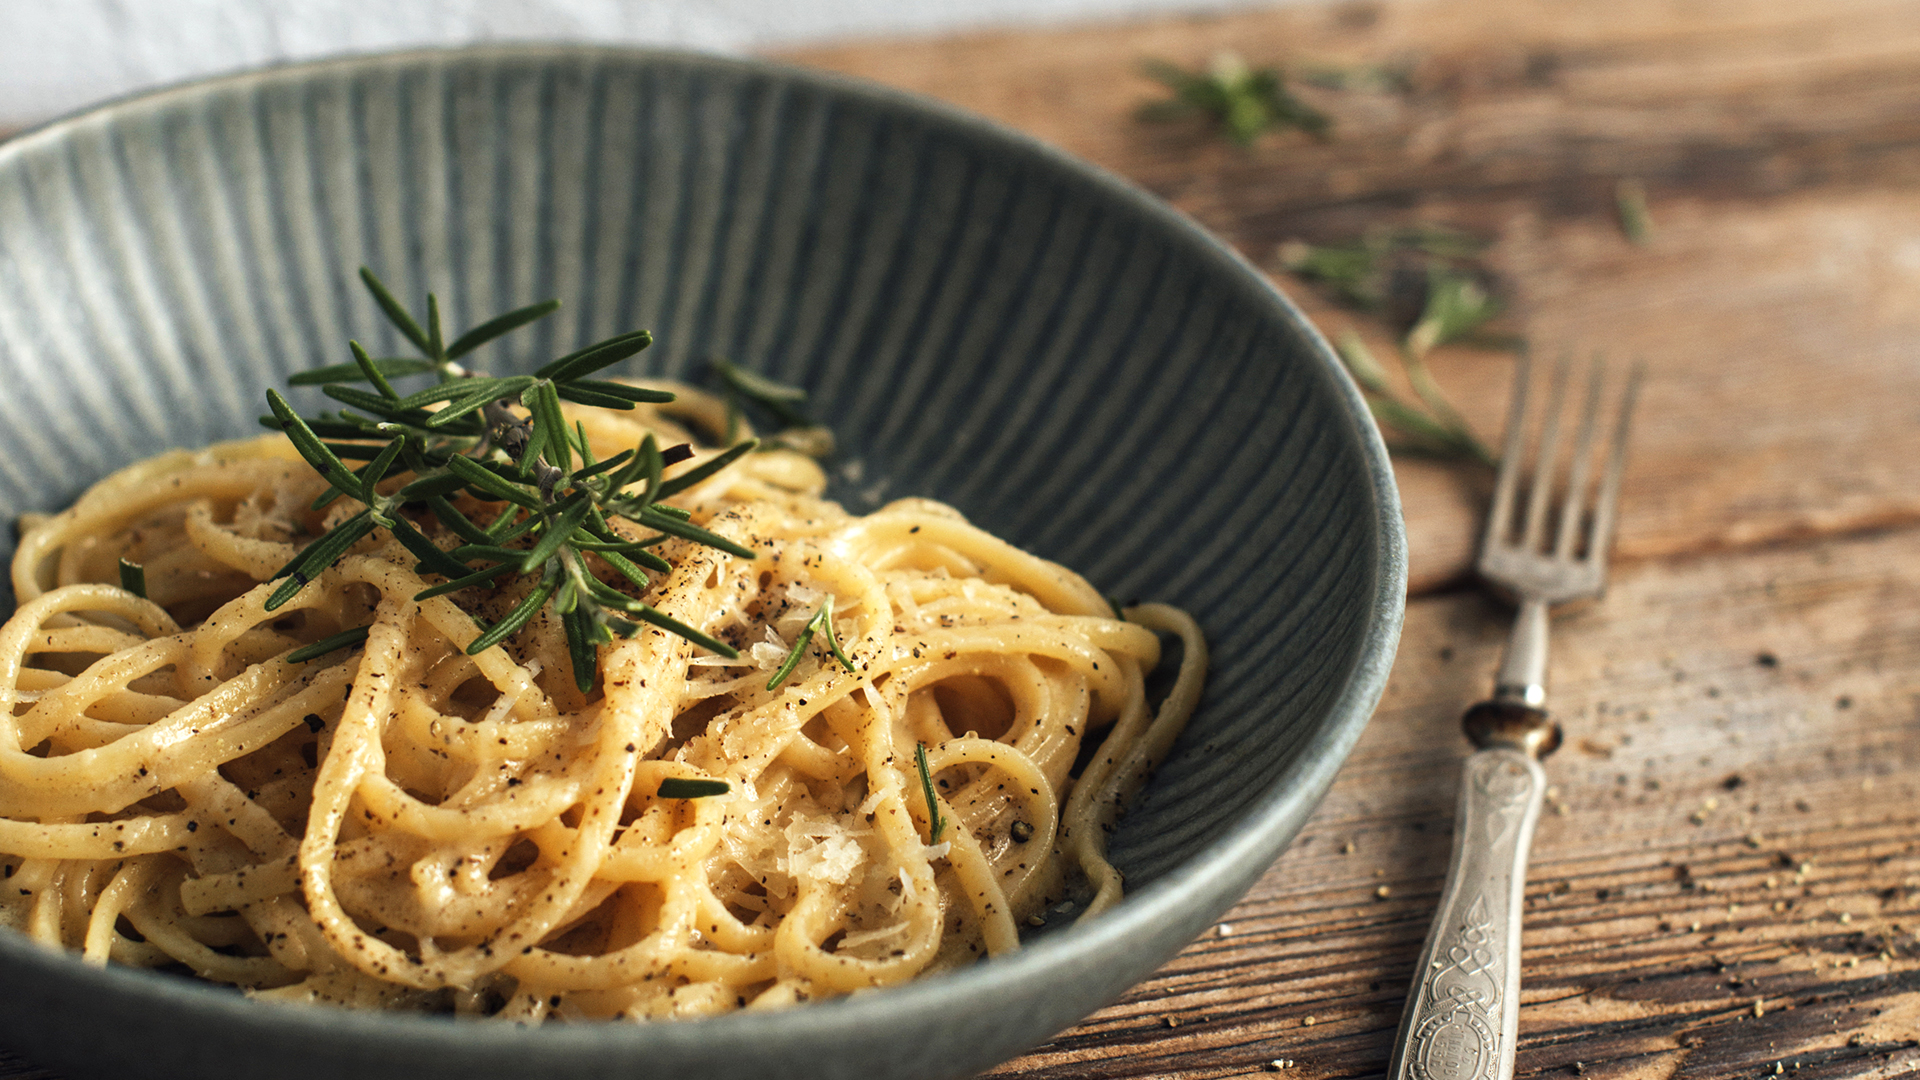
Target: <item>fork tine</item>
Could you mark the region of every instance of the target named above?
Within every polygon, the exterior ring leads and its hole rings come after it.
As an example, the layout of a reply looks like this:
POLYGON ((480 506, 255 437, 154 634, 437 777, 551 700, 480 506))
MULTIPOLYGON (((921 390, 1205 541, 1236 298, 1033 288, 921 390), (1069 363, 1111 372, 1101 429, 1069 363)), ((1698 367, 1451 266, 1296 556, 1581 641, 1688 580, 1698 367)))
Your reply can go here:
POLYGON ((1524 443, 1524 425, 1527 409, 1531 371, 1531 358, 1523 351, 1517 357, 1503 447, 1498 465, 1495 490, 1485 527, 1481 550, 1487 551, 1504 542, 1513 530, 1512 515, 1524 443))
POLYGON ((1608 549, 1612 541, 1618 495, 1624 467, 1631 420, 1644 372, 1644 363, 1636 363, 1630 372, 1622 398, 1608 455, 1607 465, 1589 535, 1587 561, 1605 573, 1608 549))
POLYGON ((1586 492, 1591 471, 1591 461, 1601 400, 1605 366, 1600 356, 1596 354, 1591 365, 1585 404, 1570 465, 1570 473, 1562 500, 1554 556, 1565 560, 1571 556, 1586 502, 1586 492))
POLYGON ((1539 458, 1534 466, 1533 481, 1528 501, 1526 524, 1520 547, 1526 551, 1539 551, 1559 450, 1561 414, 1571 371, 1571 355, 1563 352, 1555 371, 1540 439, 1539 458))

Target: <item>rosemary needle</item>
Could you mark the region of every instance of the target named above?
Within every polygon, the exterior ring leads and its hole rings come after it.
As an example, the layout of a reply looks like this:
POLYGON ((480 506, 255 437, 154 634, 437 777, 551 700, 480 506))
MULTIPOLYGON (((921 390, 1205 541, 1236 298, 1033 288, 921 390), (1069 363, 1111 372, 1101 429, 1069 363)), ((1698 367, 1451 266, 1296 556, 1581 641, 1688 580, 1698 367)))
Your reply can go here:
POLYGON ((916 766, 921 783, 929 817, 929 844, 937 844, 945 826, 945 821, 938 808, 924 744, 916 743, 915 752, 916 766))
POLYGON ((1644 184, 1636 178, 1623 178, 1616 183, 1615 198, 1622 232, 1630 242, 1638 246, 1646 246, 1652 239, 1651 217, 1648 208, 1644 184))
POLYGON ((120 584, 123 589, 143 599, 148 598, 147 589, 143 565, 121 558, 118 563, 120 584))
POLYGON ((832 598, 830 594, 805 625, 793 646, 766 686, 767 691, 773 691, 796 669, 808 646, 816 633, 822 634, 832 656, 851 674, 856 673, 857 669, 849 657, 844 653, 835 633, 832 621, 832 598))
POLYGON ((294 663, 303 663, 320 657, 341 649, 356 646, 364 642, 370 634, 371 626, 363 626, 339 633, 291 651, 287 655, 287 661, 294 663))
POLYGON ((684 799, 694 799, 725 794, 731 789, 728 781, 705 779, 670 777, 662 780, 656 794, 659 798, 684 799))

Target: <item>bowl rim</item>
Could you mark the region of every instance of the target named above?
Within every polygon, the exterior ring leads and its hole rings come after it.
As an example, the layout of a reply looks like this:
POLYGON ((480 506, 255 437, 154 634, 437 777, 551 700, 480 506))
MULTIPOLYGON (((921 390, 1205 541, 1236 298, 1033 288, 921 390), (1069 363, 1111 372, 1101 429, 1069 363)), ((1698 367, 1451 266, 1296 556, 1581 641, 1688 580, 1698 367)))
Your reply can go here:
POLYGON ((1407 577, 1404 522, 1386 447, 1361 393, 1320 332, 1257 266, 1198 223, 1136 184, 996 120, 920 94, 789 62, 656 46, 521 41, 342 54, 223 73, 116 96, 22 130, 0 144, 0 165, 56 147, 71 131, 232 91, 334 76, 425 67, 595 60, 639 65, 658 64, 779 79, 897 114, 907 114, 1074 177, 1175 238, 1184 252, 1240 284, 1244 296, 1287 327, 1319 364, 1364 455, 1376 527, 1371 562, 1375 582, 1359 645, 1340 692, 1272 786, 1250 802, 1228 836, 1189 858, 1177 873, 1150 882, 1093 922, 1027 944, 1011 956, 887 988, 885 994, 862 993, 764 1013, 739 1012, 680 1022, 521 1026, 477 1024, 434 1015, 297 1007, 272 1010, 227 988, 142 969, 87 966, 71 954, 41 947, 15 932, 0 933, 0 965, 23 967, 89 984, 100 993, 253 1025, 391 1044, 397 1039, 429 1050, 489 1053, 509 1049, 559 1053, 681 1048, 747 1035, 812 1042, 874 1029, 885 1018, 904 1012, 939 1012, 948 1001, 997 997, 1007 988, 1048 978, 1073 980, 1104 952, 1126 949, 1150 927, 1187 923, 1195 934, 1221 912, 1207 909, 1204 921, 1193 919, 1195 898, 1225 897, 1229 907, 1277 858, 1317 806, 1383 694, 1404 619, 1407 577))

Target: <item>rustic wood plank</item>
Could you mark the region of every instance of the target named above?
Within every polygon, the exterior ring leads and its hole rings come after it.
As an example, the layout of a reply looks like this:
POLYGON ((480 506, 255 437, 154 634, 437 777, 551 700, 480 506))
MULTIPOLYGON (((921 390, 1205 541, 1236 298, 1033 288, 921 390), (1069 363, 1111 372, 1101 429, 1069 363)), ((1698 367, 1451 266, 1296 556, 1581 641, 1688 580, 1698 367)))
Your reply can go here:
MULTIPOLYGON (((1897 1075, 1920 1067, 1920 808, 1920 529, 1725 557, 1651 562, 1623 571, 1606 601, 1557 621, 1551 700, 1567 729, 1567 746, 1546 764, 1554 787, 1535 845, 1527 898, 1520 1074, 1640 1077, 1750 1077, 1799 1062, 1798 1077, 1897 1075)), ((1226 1077, 1262 1071, 1267 1061, 1292 1060, 1297 1077, 1364 1077, 1383 1070, 1412 966, 1444 873, 1457 770, 1437 763, 1465 758, 1457 716, 1487 691, 1508 618, 1500 606, 1469 592, 1414 601, 1402 653, 1382 708, 1307 830, 1223 923, 1118 1004, 994 1075, 1027 1077, 1226 1077)))
MULTIPOLYGON (((1620 532, 1624 559, 1744 547, 1920 521, 1920 486, 1910 483, 1920 437, 1909 406, 1920 383, 1910 346, 1920 335, 1920 126, 1920 8, 1895 0, 1776 3, 1765 0, 1632 0, 1595 6, 1541 0, 1316 4, 1136 25, 861 44, 792 52, 789 58, 931 94, 1004 121, 1146 185, 1271 269, 1326 330, 1358 323, 1384 348, 1383 328, 1338 310, 1276 268, 1275 246, 1286 239, 1346 240, 1373 226, 1418 221, 1449 223, 1497 241, 1488 259, 1508 293, 1510 326, 1550 353, 1564 347, 1646 359, 1652 375, 1620 532), (1337 118, 1336 137, 1325 143, 1283 134, 1246 153, 1192 126, 1143 126, 1132 113, 1157 91, 1136 69, 1145 56, 1195 63, 1230 48, 1261 64, 1404 63, 1414 88, 1404 95, 1302 89, 1337 118), (1614 183, 1630 175, 1646 181, 1656 231, 1648 247, 1630 245, 1615 220, 1614 183)), ((1402 465, 1416 593, 1461 580, 1470 561, 1479 485, 1453 471, 1402 465)), ((1433 360, 1438 377, 1485 434, 1497 438, 1509 358, 1453 349, 1433 360)))

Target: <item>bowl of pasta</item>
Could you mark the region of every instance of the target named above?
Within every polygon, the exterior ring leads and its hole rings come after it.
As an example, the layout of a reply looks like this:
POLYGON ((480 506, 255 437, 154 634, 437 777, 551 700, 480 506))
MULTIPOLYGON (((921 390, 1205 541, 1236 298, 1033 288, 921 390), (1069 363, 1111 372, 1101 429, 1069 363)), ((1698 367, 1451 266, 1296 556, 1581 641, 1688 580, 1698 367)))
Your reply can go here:
POLYGON ((1405 581, 1398 504, 1378 432, 1327 345, 1255 269, 1149 195, 1011 131, 889 90, 763 62, 593 47, 519 46, 346 59, 226 77, 109 104, 0 144, 0 512, 14 522, 0 640, 0 1039, 72 1076, 711 1077, 961 1077, 1017 1054, 1122 994, 1228 908, 1304 824, 1380 696, 1399 630, 1405 581))

